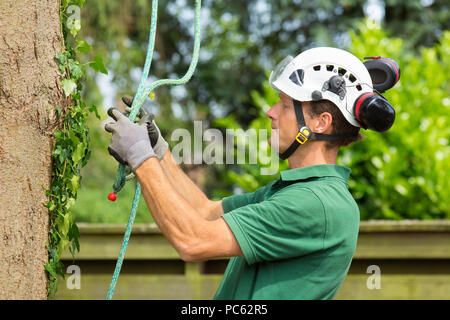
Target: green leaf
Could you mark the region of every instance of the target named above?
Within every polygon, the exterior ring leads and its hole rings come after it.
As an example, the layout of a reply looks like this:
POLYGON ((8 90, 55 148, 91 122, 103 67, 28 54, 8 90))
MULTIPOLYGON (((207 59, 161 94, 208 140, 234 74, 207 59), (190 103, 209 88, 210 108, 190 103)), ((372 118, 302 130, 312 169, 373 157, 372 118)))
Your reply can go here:
POLYGON ((84 6, 85 0, 76 0, 74 1, 76 5, 77 5, 81 8, 84 6))
POLYGON ((76 193, 79 187, 79 179, 80 177, 76 175, 74 175, 70 180, 69 188, 70 188, 73 194, 77 194, 76 193))
POLYGON ((67 60, 67 56, 63 53, 56 53, 56 57, 61 64, 65 64, 65 63, 67 60))
POLYGON ((84 53, 89 51, 93 49, 92 48, 86 41, 81 39, 78 39, 76 40, 77 44, 76 50, 81 53, 84 53))
POLYGON ((75 132, 74 131, 70 131, 69 133, 70 141, 74 144, 72 145, 77 145, 81 142, 80 141, 75 132))
POLYGON ((69 242, 67 239, 61 239, 59 243, 58 244, 58 253, 61 254, 67 246, 69 242))
MULTIPOLYGON (((71 219, 72 221, 70 212, 69 212, 58 218, 59 222, 58 223, 59 232, 61 236, 61 240, 63 240, 66 242, 65 243, 62 247, 62 249, 64 249, 68 242, 68 234, 70 229, 71 219), (61 219, 62 217, 62 221, 61 219)), ((72 199, 74 198, 69 198, 72 199)))
POLYGON ((48 207, 49 211, 53 211, 56 207, 56 206, 53 201, 49 201, 48 203, 48 207))
MULTIPOLYGON (((75 204, 75 199, 73 198, 69 198, 65 206, 66 211, 67 210, 75 204)), ((69 227, 68 225, 67 228, 69 227)), ((67 234, 66 232, 65 234, 67 234)))
POLYGON ((48 261, 45 265, 45 269, 52 277, 57 278, 57 276, 54 266, 49 262, 48 261))
POLYGON ((71 75, 74 80, 78 80, 83 75, 83 71, 81 65, 77 62, 72 59, 69 59, 69 63, 68 64, 71 75))
POLYGON ((65 52, 63 53, 56 53, 56 58, 59 62, 58 66, 61 73, 65 73, 65 69, 66 67, 65 65, 67 61, 67 53, 65 52))
POLYGON ((77 86, 75 82, 76 81, 74 81, 70 79, 64 79, 60 82, 62 83, 62 87, 66 96, 70 96, 73 93, 77 86))
POLYGON ((70 33, 74 36, 72 37, 76 37, 76 36, 81 29, 81 21, 79 20, 73 20, 69 23, 68 24, 68 28, 70 29, 70 33))
POLYGON ((83 142, 78 144, 75 151, 73 152, 72 157, 74 164, 77 164, 83 157, 85 153, 87 145, 83 142))
POLYGON ((63 0, 63 4, 62 2, 63 8, 67 8, 68 4, 69 6, 70 0, 63 0))
POLYGON ((63 133, 57 129, 54 131, 54 135, 57 141, 60 140, 63 135, 63 133))
POLYGON ((103 60, 100 56, 95 56, 94 59, 94 61, 89 63, 89 64, 96 72, 100 72, 106 74, 108 74, 108 72, 104 65, 103 60))
POLYGON ((97 119, 101 120, 101 118, 98 112, 98 110, 96 105, 93 105, 87 109, 91 112, 94 112, 97 119))

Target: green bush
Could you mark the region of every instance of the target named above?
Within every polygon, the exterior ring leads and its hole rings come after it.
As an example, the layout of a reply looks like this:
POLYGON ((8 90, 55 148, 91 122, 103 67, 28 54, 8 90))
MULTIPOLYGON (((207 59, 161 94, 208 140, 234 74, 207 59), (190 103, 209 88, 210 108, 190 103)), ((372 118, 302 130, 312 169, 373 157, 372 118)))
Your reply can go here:
MULTIPOLYGON (((388 132, 380 133, 361 129, 366 139, 339 150, 338 163, 350 167, 352 171, 349 188, 360 208, 362 219, 433 219, 450 218, 450 203, 447 198, 450 193, 450 169, 449 152, 450 128, 448 124, 450 110, 449 85, 448 76, 450 72, 450 30, 442 35, 441 43, 432 48, 423 48, 418 56, 411 53, 404 47, 403 40, 389 37, 377 24, 367 21, 355 30, 350 32, 352 43, 348 50, 359 57, 363 57, 379 55, 392 58, 399 63, 401 70, 401 78, 398 84, 385 95, 396 110, 396 121, 388 132)), ((260 176, 256 166, 241 165, 237 172, 227 172, 226 177, 247 192, 253 191, 274 178, 274 176, 260 176)), ((263 128, 270 128, 270 122, 264 111, 278 101, 277 93, 265 83, 263 95, 253 92, 254 103, 259 107, 260 116, 251 123, 250 127, 263 128)), ((215 123, 219 125, 237 126, 232 119, 221 119, 215 123)), ((287 169, 287 163, 280 164, 280 170, 287 169)))
POLYGON ((450 164, 449 160, 450 150, 449 144, 450 130, 448 123, 450 112, 450 84, 448 78, 450 71, 450 31, 444 32, 440 44, 432 48, 422 48, 419 57, 411 54, 404 48, 402 39, 390 38, 376 25, 369 22, 359 26, 358 31, 350 33, 352 41, 350 51, 360 57, 379 55, 393 58, 400 64, 401 78, 398 84, 385 95, 396 110, 396 119, 392 128, 384 134, 363 130, 366 140, 344 150, 341 159, 342 163, 352 168, 353 172, 350 188, 361 209, 362 219, 376 218, 395 219, 429 219, 450 218, 450 203, 447 198, 450 193, 450 164))

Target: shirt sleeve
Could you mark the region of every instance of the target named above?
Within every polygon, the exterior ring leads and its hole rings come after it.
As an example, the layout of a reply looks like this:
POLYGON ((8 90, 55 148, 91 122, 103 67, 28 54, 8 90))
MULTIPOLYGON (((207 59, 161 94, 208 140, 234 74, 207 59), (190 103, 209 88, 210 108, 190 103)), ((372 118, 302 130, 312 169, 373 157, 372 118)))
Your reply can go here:
POLYGON ((240 194, 235 195, 223 198, 222 201, 222 206, 225 213, 233 210, 237 208, 262 201, 264 199, 264 195, 269 186, 270 185, 265 186, 260 188, 253 192, 240 194))
POLYGON ((227 213, 222 216, 234 234, 242 250, 248 264, 264 261, 271 261, 291 258, 309 254, 323 249, 326 229, 326 222, 324 208, 320 199, 311 191, 305 188, 286 187, 268 199, 261 202, 239 207, 227 213))

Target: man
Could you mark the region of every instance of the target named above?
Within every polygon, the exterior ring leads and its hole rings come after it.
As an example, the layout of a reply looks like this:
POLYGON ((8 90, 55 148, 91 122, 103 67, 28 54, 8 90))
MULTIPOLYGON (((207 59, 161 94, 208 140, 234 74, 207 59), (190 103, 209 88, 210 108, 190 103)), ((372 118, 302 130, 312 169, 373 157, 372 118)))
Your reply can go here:
POLYGON ((157 225, 185 261, 195 261, 223 257, 232 257, 214 299, 332 299, 347 274, 356 246, 359 224, 359 209, 348 189, 350 169, 336 164, 339 147, 358 140, 360 123, 354 107, 361 93, 373 92, 370 75, 361 61, 346 51, 333 48, 315 48, 303 52, 294 59, 289 57, 282 61, 272 73, 270 79, 271 86, 279 92, 280 101, 266 112, 271 121, 272 133, 269 143, 279 151, 280 157, 288 160, 290 169, 281 172, 280 178, 251 193, 232 196, 219 201, 210 201, 175 163, 167 145, 153 121, 150 127, 150 139, 146 126, 132 123, 117 109, 110 109, 108 113, 116 120, 104 128, 113 134, 109 151, 117 160, 130 166, 141 184, 143 195, 157 225))

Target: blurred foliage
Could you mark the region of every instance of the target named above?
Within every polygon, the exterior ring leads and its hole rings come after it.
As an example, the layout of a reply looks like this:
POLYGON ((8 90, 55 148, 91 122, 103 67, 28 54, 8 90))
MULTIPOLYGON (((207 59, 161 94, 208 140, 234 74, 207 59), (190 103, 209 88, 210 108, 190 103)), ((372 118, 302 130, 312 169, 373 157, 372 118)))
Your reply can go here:
POLYGON ((370 131, 364 131, 367 139, 345 150, 342 155, 342 162, 353 170, 353 179, 350 184, 350 188, 360 207, 363 219, 374 218, 399 219, 427 219, 450 218, 450 203, 447 198, 450 193, 450 129, 449 125, 450 115, 450 30, 444 33, 440 43, 431 48, 421 48, 419 55, 406 50, 402 39, 388 37, 380 27, 371 23, 359 26, 358 31, 351 33, 352 43, 350 51, 361 58, 375 52, 379 55, 398 59, 402 74, 399 83, 385 95, 396 110, 396 119, 392 129, 382 134, 370 131))
MULTIPOLYGON (((295 1, 253 0, 242 1, 206 0, 202 2, 202 44, 200 60, 194 78, 185 87, 162 87, 157 90, 157 102, 154 108, 165 119, 174 119, 174 108, 177 117, 185 120, 200 119, 210 121, 219 116, 233 114, 241 125, 246 127, 258 113, 249 92, 262 89, 261 85, 266 78, 265 72, 287 55, 299 52, 307 48, 323 45, 343 47, 350 43, 348 32, 364 19, 364 12, 372 8, 367 8, 367 0, 345 0, 295 1)), ((107 67, 112 73, 111 81, 117 90, 116 101, 124 93, 135 92, 145 57, 148 34, 151 0, 97 0, 87 2, 83 11, 81 34, 94 46, 96 54, 105 58, 107 67)), ((193 41, 193 2, 182 0, 159 1, 157 36, 151 72, 152 77, 160 78, 184 74, 190 64, 193 41)), ((383 27, 393 35, 405 39, 404 45, 411 49, 417 49, 423 46, 431 47, 441 37, 442 31, 450 28, 450 15, 448 3, 444 0, 390 0, 384 2, 380 0, 385 12, 383 27)))
MULTIPOLYGON (((268 94, 264 84, 267 79, 267 71, 288 54, 295 54, 307 48, 326 45, 344 48, 353 42, 348 30, 357 30, 357 25, 364 20, 367 0, 278 1, 270 0, 227 1, 221 0, 203 0, 202 5, 202 44, 198 66, 192 80, 183 87, 161 87, 156 90, 156 100, 146 101, 145 107, 155 114, 158 125, 171 146, 170 133, 176 128, 185 128, 193 132, 193 120, 202 120, 204 127, 224 127, 217 118, 234 120, 234 126, 244 129, 267 126, 260 100, 265 100, 268 94)), ((87 103, 102 106, 106 109, 114 105, 122 106, 119 98, 124 94, 132 94, 136 91, 144 63, 147 46, 151 0, 98 0, 86 2, 82 14, 81 36, 94 48, 82 60, 89 61, 94 59, 94 55, 103 57, 109 76, 88 73, 83 93, 87 103)), ((125 222, 129 213, 134 186, 129 182, 114 204, 106 200, 115 176, 116 165, 107 152, 109 137, 94 118, 90 120, 93 143, 92 159, 83 170, 83 184, 74 209, 77 221, 108 222, 125 222)), ((159 6, 155 51, 149 81, 184 74, 189 65, 192 53, 194 20, 193 1, 179 0, 161 0, 159 6)), ((380 1, 386 10, 381 27, 402 41, 403 55, 419 53, 422 47, 431 47, 440 40, 443 30, 449 29, 450 13, 446 1, 400 0, 380 1)), ((238 165, 203 165, 205 181, 202 187, 208 196, 217 199, 240 190, 231 171, 242 172, 238 165)), ((258 178, 259 166, 250 165, 245 169, 248 174, 240 176, 242 190, 250 190, 267 178, 258 178)), ((151 218, 142 199, 136 221, 146 221, 151 218)), ((383 54, 376 49, 371 54, 383 54)))

